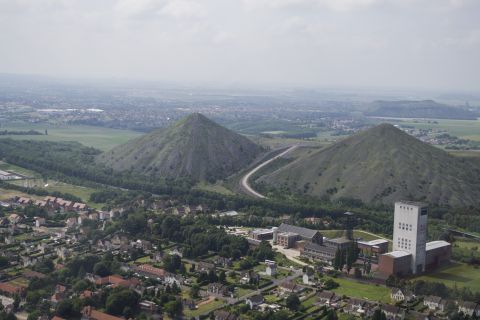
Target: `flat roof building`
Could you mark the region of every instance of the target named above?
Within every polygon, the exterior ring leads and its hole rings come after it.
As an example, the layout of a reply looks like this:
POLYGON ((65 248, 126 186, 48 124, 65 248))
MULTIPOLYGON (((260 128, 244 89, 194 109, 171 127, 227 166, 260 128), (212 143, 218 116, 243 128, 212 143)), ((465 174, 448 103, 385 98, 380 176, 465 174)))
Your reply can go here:
POLYGON ((301 239, 307 241, 314 242, 312 243, 322 244, 323 238, 320 232, 316 230, 291 225, 283 223, 278 227, 278 232, 281 233, 289 232, 298 234, 301 239))
POLYGON ((393 251, 388 253, 381 255, 379 259, 379 270, 382 274, 387 275, 393 275, 400 276, 409 275, 411 268, 412 254, 404 251, 393 251))
POLYGON ((374 239, 376 240, 366 241, 358 241, 357 244, 360 251, 364 254, 375 255, 379 255, 387 252, 388 250, 388 240, 382 239, 374 239))

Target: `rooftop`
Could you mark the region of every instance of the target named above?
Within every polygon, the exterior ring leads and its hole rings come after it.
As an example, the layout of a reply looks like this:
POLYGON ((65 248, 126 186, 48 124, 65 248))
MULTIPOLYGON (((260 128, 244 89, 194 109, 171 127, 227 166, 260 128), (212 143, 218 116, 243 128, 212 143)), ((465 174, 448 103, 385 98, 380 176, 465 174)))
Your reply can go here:
POLYGON ((327 241, 334 243, 342 244, 346 243, 350 243, 352 241, 346 238, 333 238, 329 239, 331 238, 327 239, 327 241))
POLYGON ((283 223, 278 227, 279 232, 291 232, 299 234, 301 237, 308 238, 312 238, 319 232, 316 230, 314 230, 302 227, 295 226, 283 223))
POLYGON ((439 241, 435 241, 427 242, 426 244, 426 248, 427 252, 429 250, 437 249, 438 248, 450 246, 451 244, 447 242, 442 240, 437 240, 439 241))
POLYGON ((385 255, 388 255, 393 257, 396 258, 404 257, 409 256, 412 254, 404 251, 397 250, 399 251, 394 251, 386 253, 385 255))
POLYGON ((381 244, 388 243, 388 240, 382 239, 374 239, 376 240, 366 241, 358 241, 358 243, 367 245, 372 246, 380 245, 381 244))
POLYGON ((402 200, 400 201, 395 202, 395 205, 400 204, 416 206, 421 207, 426 207, 429 205, 423 202, 410 201, 402 200))

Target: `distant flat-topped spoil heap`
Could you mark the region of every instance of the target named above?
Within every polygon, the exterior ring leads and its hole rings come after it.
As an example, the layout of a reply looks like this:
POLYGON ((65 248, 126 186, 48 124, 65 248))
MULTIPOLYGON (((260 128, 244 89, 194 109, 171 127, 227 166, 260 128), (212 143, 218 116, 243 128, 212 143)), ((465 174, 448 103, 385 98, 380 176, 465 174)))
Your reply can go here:
POLYGON ((157 177, 174 178, 186 177, 198 180, 208 180, 212 181, 226 177, 249 165, 264 149, 247 138, 221 126, 199 113, 195 113, 188 116, 167 128, 156 130, 137 139, 131 141, 99 156, 98 161, 117 171, 127 171, 137 174, 157 177))
POLYGON ((258 181, 277 187, 281 187, 315 196, 336 199, 343 197, 359 199, 366 203, 391 203, 400 198, 423 201, 437 205, 447 205, 458 207, 480 204, 480 165, 474 161, 453 156, 442 150, 420 141, 390 124, 382 124, 367 130, 362 131, 325 148, 300 157, 281 168, 258 179, 258 181))

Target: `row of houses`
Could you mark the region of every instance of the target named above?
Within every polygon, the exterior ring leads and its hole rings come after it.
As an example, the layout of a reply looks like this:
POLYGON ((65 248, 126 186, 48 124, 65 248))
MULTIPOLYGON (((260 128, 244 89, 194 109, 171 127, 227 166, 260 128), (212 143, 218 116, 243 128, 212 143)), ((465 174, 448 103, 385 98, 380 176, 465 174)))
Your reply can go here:
POLYGON ((25 206, 28 205, 33 205, 38 207, 43 208, 50 212, 57 210, 61 212, 72 212, 76 211, 77 212, 84 211, 88 210, 88 206, 84 203, 76 202, 67 200, 60 198, 49 196, 46 197, 42 200, 36 200, 25 197, 19 197, 17 196, 12 199, 16 204, 25 206))

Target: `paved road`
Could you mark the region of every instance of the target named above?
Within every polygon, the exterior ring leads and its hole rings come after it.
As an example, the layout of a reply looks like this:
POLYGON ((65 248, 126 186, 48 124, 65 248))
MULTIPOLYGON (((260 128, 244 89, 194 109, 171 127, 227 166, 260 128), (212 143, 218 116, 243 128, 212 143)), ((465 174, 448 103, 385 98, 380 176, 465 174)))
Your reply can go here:
POLYGON ((247 173, 241 180, 241 185, 244 190, 250 195, 257 198, 266 198, 265 196, 257 192, 249 185, 248 181, 251 176, 259 170, 265 166, 269 164, 275 160, 283 156, 297 148, 298 145, 293 145, 281 153, 270 159, 260 164, 247 173))

